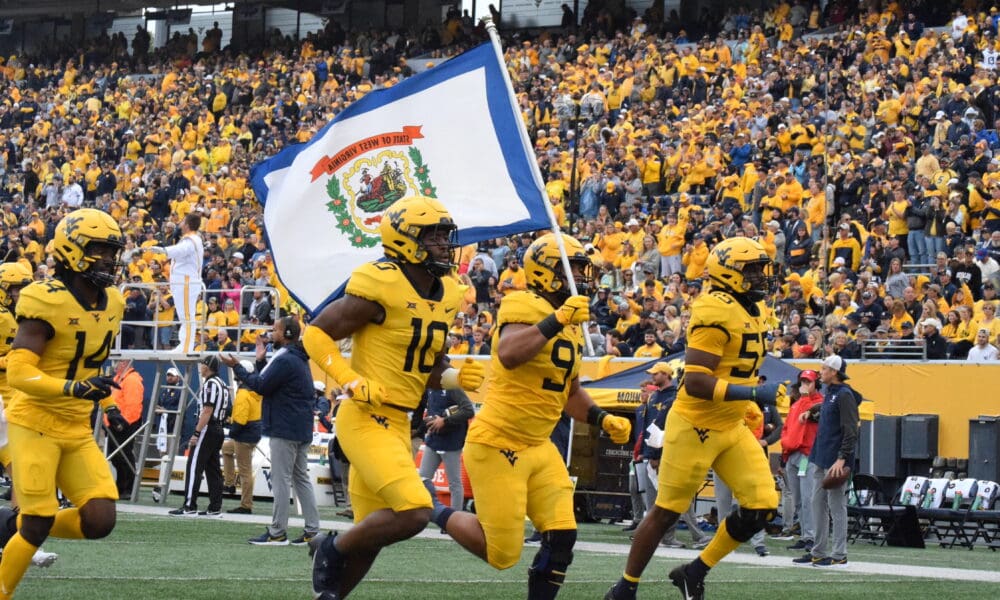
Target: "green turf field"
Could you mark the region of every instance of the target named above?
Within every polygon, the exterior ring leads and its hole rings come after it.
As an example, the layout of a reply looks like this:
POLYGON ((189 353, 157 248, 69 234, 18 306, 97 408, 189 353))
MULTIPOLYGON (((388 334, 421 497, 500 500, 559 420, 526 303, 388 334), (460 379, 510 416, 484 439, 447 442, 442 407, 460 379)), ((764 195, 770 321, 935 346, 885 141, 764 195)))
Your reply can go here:
MULTIPOLYGON (((125 505, 113 536, 103 541, 49 540, 44 549, 60 553, 60 559, 49 569, 32 568, 18 590, 17 599, 60 600, 230 599, 265 600, 311 599, 306 547, 252 547, 245 540, 261 532, 271 506, 260 502, 255 508, 257 524, 216 518, 174 517, 134 513, 125 505)), ((773 556, 761 560, 748 548, 711 572, 706 591, 709 599, 741 599, 896 598, 940 600, 965 597, 1000 597, 1000 574, 990 582, 987 571, 1000 572, 1000 554, 981 548, 975 550, 930 548, 919 550, 854 545, 848 548, 852 569, 831 571, 789 565, 794 553, 783 549, 790 542, 767 540, 773 556), (964 580, 971 574, 980 580, 964 580)), ((524 599, 526 572, 536 549, 527 547, 518 566, 500 573, 469 555, 433 527, 422 536, 386 550, 351 598, 377 600, 524 599)), ((581 526, 580 543, 560 599, 599 599, 623 568, 628 539, 619 526, 589 523, 581 526)), ((695 553, 688 551, 664 551, 664 557, 655 557, 640 588, 640 598, 681 598, 666 581, 666 571, 695 553)), ((332 509, 322 509, 322 516, 336 526, 347 525, 343 519, 334 519, 332 509)), ((682 541, 690 539, 685 531, 678 532, 682 541)), ((292 527, 290 533, 297 536, 301 529, 292 527)))

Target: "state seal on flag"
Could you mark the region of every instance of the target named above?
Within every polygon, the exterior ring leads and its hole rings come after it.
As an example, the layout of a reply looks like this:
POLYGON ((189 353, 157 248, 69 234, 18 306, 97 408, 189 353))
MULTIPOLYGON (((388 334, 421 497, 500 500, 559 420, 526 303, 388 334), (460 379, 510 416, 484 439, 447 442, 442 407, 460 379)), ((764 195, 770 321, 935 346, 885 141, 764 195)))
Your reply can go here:
POLYGON ((325 174, 329 176, 326 186, 329 202, 325 205, 335 219, 335 226, 354 248, 372 248, 380 242, 379 226, 384 210, 397 200, 408 195, 436 196, 436 189, 430 181, 429 170, 419 149, 413 144, 413 140, 423 138, 419 126, 406 126, 397 132, 389 132, 369 137, 348 145, 333 155, 326 156, 316 163, 311 172, 313 182, 325 174), (393 146, 406 146, 405 150, 388 148, 393 146))

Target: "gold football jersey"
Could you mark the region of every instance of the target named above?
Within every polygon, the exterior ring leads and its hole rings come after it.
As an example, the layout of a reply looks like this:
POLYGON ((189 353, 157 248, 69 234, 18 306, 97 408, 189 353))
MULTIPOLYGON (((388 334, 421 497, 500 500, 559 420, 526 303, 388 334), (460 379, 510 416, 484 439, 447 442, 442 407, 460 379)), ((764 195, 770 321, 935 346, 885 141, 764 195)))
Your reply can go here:
POLYGON ((386 393, 386 403, 406 409, 416 409, 421 399, 429 376, 435 365, 437 356, 444 350, 450 323, 455 319, 462 297, 456 279, 442 278, 442 287, 439 297, 425 298, 418 293, 396 262, 368 262, 352 272, 345 293, 378 303, 385 310, 385 318, 381 324, 370 323, 353 334, 351 365, 356 372, 384 386, 386 393))
MULTIPOLYGON (((53 328, 54 336, 48 341, 38 364, 39 370, 53 377, 70 380, 83 380, 97 375, 108 356, 119 331, 124 310, 124 300, 119 290, 112 287, 106 288, 103 302, 93 310, 85 309, 62 281, 47 280, 30 284, 22 290, 15 311, 18 319, 35 319, 45 321, 53 328)), ((72 437, 91 434, 89 419, 95 403, 68 396, 37 398, 16 389, 14 393, 14 405, 7 410, 8 421, 58 437, 72 437)))
MULTIPOLYGON (((518 450, 547 441, 567 401, 571 382, 578 376, 581 364, 583 336, 579 325, 569 325, 553 338, 529 361, 512 369, 505 368, 497 356, 499 342, 492 345, 490 375, 483 407, 470 427, 467 440, 505 449, 518 450)), ((506 324, 516 323, 535 325, 555 310, 545 299, 531 291, 510 292, 502 301, 497 317, 498 331, 506 324)))
MULTIPOLYGON (((765 352, 768 311, 763 302, 757 304, 757 316, 752 315, 731 296, 720 291, 714 291, 697 297, 693 304, 687 334, 687 346, 721 357, 713 375, 732 384, 757 385, 759 371, 765 352)), ((743 423, 746 412, 745 401, 719 401, 694 397, 687 393, 686 387, 682 386, 672 409, 696 426, 712 429, 727 429, 743 423)))
MULTIPOLYGON (((17 322, 12 312, 4 307, 0 307, 0 356, 5 356, 10 351, 11 345, 17 331, 17 322)), ((6 367, 0 370, 0 396, 3 400, 5 408, 9 408, 11 401, 12 391, 7 381, 7 376, 6 367)))

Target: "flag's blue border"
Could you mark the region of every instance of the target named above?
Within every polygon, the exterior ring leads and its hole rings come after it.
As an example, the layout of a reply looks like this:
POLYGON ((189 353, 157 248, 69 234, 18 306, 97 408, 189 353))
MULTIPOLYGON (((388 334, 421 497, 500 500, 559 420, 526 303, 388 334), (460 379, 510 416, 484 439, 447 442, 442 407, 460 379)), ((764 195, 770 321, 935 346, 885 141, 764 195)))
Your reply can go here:
MULTIPOLYGON (((538 187, 533 174, 533 156, 527 156, 520 136, 518 119, 521 112, 512 103, 510 94, 500 69, 503 68, 491 43, 487 42, 469 50, 418 75, 409 78, 390 88, 374 91, 348 106, 308 142, 286 147, 274 156, 251 167, 251 186, 262 207, 268 200, 268 188, 264 181, 265 176, 273 171, 289 167, 299 153, 322 138, 330 127, 341 120, 355 117, 400 100, 473 70, 485 68, 488 109, 506 165, 519 199, 527 207, 529 218, 501 226, 468 228, 458 230, 459 242, 463 245, 522 232, 550 228, 550 222, 543 203, 547 200, 538 187)), ((346 282, 310 313, 315 314, 343 293, 346 282)), ((300 305, 305 306, 290 288, 289 292, 300 305)))

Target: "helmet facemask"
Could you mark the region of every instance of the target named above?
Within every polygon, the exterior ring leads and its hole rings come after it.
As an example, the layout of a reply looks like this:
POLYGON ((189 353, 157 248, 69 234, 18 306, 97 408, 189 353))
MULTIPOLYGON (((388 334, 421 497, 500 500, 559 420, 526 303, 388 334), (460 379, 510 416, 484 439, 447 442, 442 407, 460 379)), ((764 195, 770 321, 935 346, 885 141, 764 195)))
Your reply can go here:
POLYGON ((459 247, 457 240, 457 227, 452 223, 436 225, 422 226, 417 242, 421 252, 425 256, 422 263, 431 275, 438 277, 442 277, 451 273, 457 264, 457 255, 459 247))
POLYGON ((13 309, 19 298, 20 291, 27 285, 25 284, 8 284, 3 287, 2 299, 0 299, 0 304, 9 309, 13 309))
POLYGON ((774 274, 774 265, 772 261, 768 260, 758 260, 744 263, 741 269, 745 289, 742 293, 749 297, 752 301, 757 302, 764 300, 773 292, 776 286, 776 278, 774 274))
MULTIPOLYGON (((568 258, 574 277, 573 277, 578 295, 590 295, 593 281, 593 264, 589 259, 580 257, 573 256, 568 258)), ((572 294, 569 284, 568 279, 565 275, 563 264, 560 260, 554 272, 558 286, 554 293, 560 303, 569 298, 572 294)))
POLYGON ((118 273, 122 267, 120 260, 123 244, 108 240, 89 242, 86 247, 84 261, 87 265, 85 270, 81 271, 80 275, 86 280, 97 287, 104 288, 115 285, 118 273), (109 257, 105 257, 93 251, 100 250, 100 245, 113 249, 113 254, 109 257))

